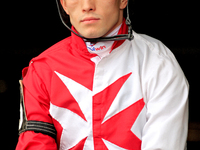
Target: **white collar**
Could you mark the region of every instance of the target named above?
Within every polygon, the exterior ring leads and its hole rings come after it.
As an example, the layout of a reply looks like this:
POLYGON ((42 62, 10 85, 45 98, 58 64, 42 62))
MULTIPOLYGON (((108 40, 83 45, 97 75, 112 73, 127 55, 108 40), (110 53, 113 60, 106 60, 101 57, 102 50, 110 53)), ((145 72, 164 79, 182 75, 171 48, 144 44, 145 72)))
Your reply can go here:
MULTIPOLYGON (((104 42, 96 42, 98 43, 85 42, 88 50, 91 53, 97 54, 100 58, 102 58, 109 54, 111 50, 112 46, 114 42, 115 41, 106 41, 104 42)), ((105 37, 117 35, 122 24, 121 24, 116 28, 110 33, 105 37)))

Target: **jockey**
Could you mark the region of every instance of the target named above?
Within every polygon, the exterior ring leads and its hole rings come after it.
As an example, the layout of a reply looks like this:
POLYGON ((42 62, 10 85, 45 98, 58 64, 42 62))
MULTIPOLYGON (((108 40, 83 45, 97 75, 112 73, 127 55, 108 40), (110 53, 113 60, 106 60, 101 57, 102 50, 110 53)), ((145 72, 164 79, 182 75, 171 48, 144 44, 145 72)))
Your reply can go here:
POLYGON ((129 18, 128 0, 56 0, 61 19, 64 24, 71 32, 71 36, 66 38, 52 46, 30 61, 29 66, 23 69, 22 74, 23 79, 20 80, 21 90, 21 105, 19 131, 20 135, 16 150, 33 150, 37 149, 46 150, 150 150, 183 150, 186 146, 188 123, 188 98, 189 86, 183 72, 171 51, 161 42, 149 36, 134 32, 131 27, 131 22, 129 18), (127 18, 123 18, 125 7, 127 10, 127 18), (71 28, 67 25, 67 20, 70 20, 71 28))

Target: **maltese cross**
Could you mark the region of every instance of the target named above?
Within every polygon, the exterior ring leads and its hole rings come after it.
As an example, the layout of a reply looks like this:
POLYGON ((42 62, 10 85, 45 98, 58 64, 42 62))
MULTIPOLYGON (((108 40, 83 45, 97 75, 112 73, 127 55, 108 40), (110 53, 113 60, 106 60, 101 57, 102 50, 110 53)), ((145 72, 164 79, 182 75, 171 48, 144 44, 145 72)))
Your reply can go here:
POLYGON ((141 140, 131 130, 138 116, 142 110, 144 106, 144 102, 142 98, 136 101, 126 102, 126 99, 121 100, 128 97, 123 95, 123 90, 121 90, 124 84, 128 79, 132 73, 127 74, 121 77, 101 91, 95 94, 89 89, 85 87, 79 83, 55 71, 57 75, 65 85, 71 95, 72 98, 68 99, 67 106, 63 107, 57 106, 51 103, 50 106, 50 113, 54 119, 56 119, 61 125, 63 129, 60 141, 60 149, 79 150, 141 150, 141 140))

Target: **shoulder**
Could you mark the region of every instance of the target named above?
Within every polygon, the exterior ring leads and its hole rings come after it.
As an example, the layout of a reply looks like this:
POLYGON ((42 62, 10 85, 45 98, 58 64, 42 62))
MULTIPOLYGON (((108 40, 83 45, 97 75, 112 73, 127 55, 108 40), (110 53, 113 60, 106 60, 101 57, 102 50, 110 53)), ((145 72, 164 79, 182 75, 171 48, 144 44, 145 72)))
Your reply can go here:
POLYGON ((145 97, 145 102, 153 97, 156 97, 156 94, 162 97, 162 95, 167 94, 173 94, 173 92, 179 88, 179 89, 184 88, 188 90, 188 83, 183 71, 182 70, 180 66, 172 52, 160 41, 147 35, 134 33, 134 40, 132 44, 133 46, 133 51, 137 51, 136 53, 140 54, 141 67, 141 75, 144 93, 145 97))
POLYGON ((71 44, 70 45, 71 41, 71 37, 68 37, 64 39, 55 44, 43 52, 39 55, 31 59, 30 63, 29 64, 29 69, 30 67, 30 66, 34 66, 35 70, 36 68, 41 70, 47 68, 48 68, 52 65, 50 65, 52 61, 59 60, 62 55, 63 57, 63 53, 67 52, 70 48, 71 44))
POLYGON ((136 53, 140 53, 140 56, 142 56, 142 62, 143 72, 148 79, 149 82, 149 78, 156 79, 155 77, 158 75, 162 75, 163 77, 163 79, 168 77, 171 78, 175 76, 182 77, 180 78, 184 77, 184 74, 175 57, 168 47, 167 47, 160 41, 147 35, 142 34, 138 34, 134 32, 133 33, 134 37, 133 44, 133 51, 134 49, 139 52, 136 53))
POLYGON ((166 67, 164 68, 171 67, 175 69, 178 67, 179 69, 179 65, 174 55, 168 47, 164 45, 161 41, 147 35, 143 34, 138 34, 134 32, 133 33, 134 37, 133 44, 132 44, 139 53, 142 53, 143 57, 143 60, 144 58, 147 63, 153 67, 160 65, 164 65, 166 67))
POLYGON ((134 39, 135 40, 134 43, 135 44, 140 48, 141 48, 141 50, 148 53, 148 54, 150 53, 155 56, 165 59, 171 57, 175 58, 174 57, 173 53, 159 40, 147 35, 143 34, 139 34, 133 31, 134 39))
POLYGON ((24 69, 23 69, 22 73, 23 77, 24 77, 31 73, 31 75, 34 71, 38 76, 42 76, 46 74, 50 75, 50 72, 52 72, 52 67, 51 63, 54 63, 52 62, 56 60, 52 58, 60 59, 58 58, 63 55, 62 54, 63 50, 64 52, 68 50, 70 46, 71 37, 68 37, 64 39, 55 44, 43 52, 39 55, 35 57, 30 60, 29 66, 24 69))
POLYGON ((67 49, 70 47, 71 40, 71 36, 69 37, 68 37, 58 42, 46 50, 36 57, 34 59, 40 58, 50 55, 54 55, 54 54, 67 49))

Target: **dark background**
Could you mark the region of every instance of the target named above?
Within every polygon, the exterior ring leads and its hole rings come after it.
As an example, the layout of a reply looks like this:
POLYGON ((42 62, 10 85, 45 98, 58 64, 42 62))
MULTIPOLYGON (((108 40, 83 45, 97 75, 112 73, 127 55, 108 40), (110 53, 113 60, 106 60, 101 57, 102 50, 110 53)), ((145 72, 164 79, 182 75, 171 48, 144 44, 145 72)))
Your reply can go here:
MULTIPOLYGON (((52 45, 64 38, 70 35, 70 33, 62 24, 58 15, 55 1, 43 0, 36 0, 32 1, 17 1, 1 2, 1 38, 0 57, 0 95, 1 109, 0 113, 1 117, 1 131, 3 138, 2 145, 7 146, 9 150, 15 149, 18 137, 19 102, 19 86, 18 81, 21 77, 21 70, 29 64, 30 59, 36 56, 52 45)), ((167 0, 163 1, 159 0, 136 0, 129 6, 133 13, 131 17, 133 29, 137 32, 146 34, 158 39, 168 46, 175 55, 187 78, 190 84, 189 106, 190 110, 189 119, 190 123, 200 123, 200 109, 198 105, 198 99, 200 80, 200 73, 199 69, 200 61, 200 40, 199 36, 200 32, 199 27, 200 24, 199 19, 200 14, 198 6, 198 1, 174 0, 167 0)), ((198 149, 200 142, 188 141, 188 149, 190 150, 194 146, 198 149)))

